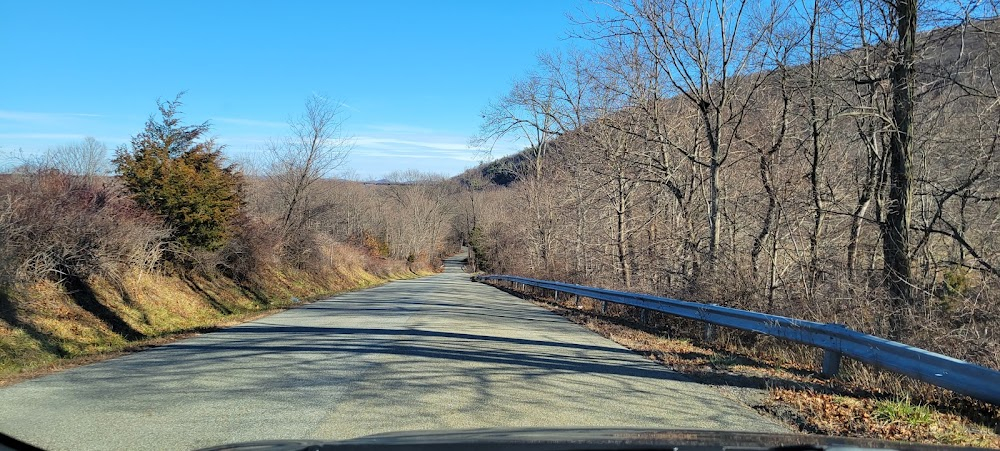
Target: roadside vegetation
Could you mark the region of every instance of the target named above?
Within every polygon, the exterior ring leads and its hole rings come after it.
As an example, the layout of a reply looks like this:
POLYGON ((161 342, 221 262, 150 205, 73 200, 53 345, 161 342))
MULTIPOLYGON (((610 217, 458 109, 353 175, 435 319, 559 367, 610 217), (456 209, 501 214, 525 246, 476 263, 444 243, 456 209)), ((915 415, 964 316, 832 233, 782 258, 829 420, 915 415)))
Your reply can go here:
POLYGON ((513 291, 505 285, 495 285, 504 290, 533 301, 656 362, 667 366, 701 383, 716 386, 722 395, 806 433, 1000 449, 1000 407, 967 400, 912 398, 901 396, 897 390, 886 389, 887 381, 900 383, 898 378, 847 360, 837 377, 829 378, 820 375, 822 352, 808 347, 786 343, 764 336, 751 337, 738 332, 715 328, 711 337, 705 337, 703 324, 648 311, 644 318, 635 308, 611 304, 602 312, 601 302, 583 298, 578 303, 570 296, 557 299, 534 292, 513 291))
MULTIPOLYGON (((144 129, 109 159, 105 145, 92 139, 60 148, 0 178, 0 377, 212 327, 327 294, 436 271, 442 255, 469 245, 472 269, 639 292, 830 323, 834 323, 1000 370, 1000 163, 1000 4, 994 1, 713 1, 609 0, 569 32, 584 48, 539 56, 538 64, 484 111, 481 132, 472 141, 484 149, 515 136, 526 150, 449 178, 406 172, 374 185, 334 178, 352 146, 337 103, 312 95, 284 137, 274 138, 259 161, 230 162, 210 135, 210 123, 185 124, 180 97, 160 103, 144 129)), ((758 391, 733 391, 740 400, 810 432, 1000 447, 998 408, 847 360, 838 377, 822 379, 816 350, 729 330, 706 342, 695 323, 614 307, 605 315, 586 304, 552 307, 571 318, 701 380, 758 391)))
POLYGON ((129 144, 115 150, 113 163, 105 146, 93 139, 59 148, 0 177, 0 380, 19 377, 69 362, 155 343, 173 335, 210 329, 337 292, 367 287, 393 279, 413 277, 439 270, 441 253, 458 251, 446 246, 451 231, 445 181, 425 174, 399 174, 395 185, 373 185, 332 179, 350 149, 350 139, 340 132, 341 111, 318 95, 307 99, 305 112, 291 121, 289 137, 276 139, 256 168, 227 162, 220 145, 208 138, 209 123, 184 124, 179 97, 158 104, 158 110, 129 144))
MULTIPOLYGON (((757 2, 724 0, 696 3, 667 0, 614 0, 577 19, 569 35, 588 43, 581 49, 540 56, 536 68, 515 82, 508 93, 486 107, 478 143, 487 149, 500 139, 519 138, 526 150, 462 174, 467 193, 460 212, 476 269, 664 296, 836 324, 1000 370, 1000 244, 997 240, 1000 182, 997 155, 1000 132, 1000 21, 996 2, 757 2)), ((836 382, 856 393, 871 393, 873 400, 858 404, 875 412, 887 400, 907 400, 914 406, 932 405, 997 428, 996 409, 906 378, 850 363, 836 382)), ((733 333, 726 339, 731 351, 767 361, 817 363, 815 352, 757 336, 733 333)), ((698 336, 698 329, 664 323, 655 333, 677 338, 698 336)))

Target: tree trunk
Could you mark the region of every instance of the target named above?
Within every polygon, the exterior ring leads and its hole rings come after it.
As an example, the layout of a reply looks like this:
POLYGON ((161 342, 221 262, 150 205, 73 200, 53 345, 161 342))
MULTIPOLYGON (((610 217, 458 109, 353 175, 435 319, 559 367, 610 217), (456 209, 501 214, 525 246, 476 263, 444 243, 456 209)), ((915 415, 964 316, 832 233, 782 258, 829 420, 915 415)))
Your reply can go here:
POLYGON ((622 281, 626 290, 631 289, 632 283, 631 265, 629 259, 629 250, 627 224, 627 209, 625 193, 623 192, 622 181, 619 177, 618 184, 618 189, 617 198, 618 203, 616 210, 616 246, 618 261, 622 277, 622 281))
MULTIPOLYGON (((709 224, 710 228, 709 245, 709 252, 708 259, 710 271, 714 271, 717 258, 717 251, 721 230, 719 218, 719 192, 720 176, 719 171, 721 166, 714 155, 713 155, 710 166, 710 175, 709 224)), ((714 149, 712 154, 718 153, 714 149)))
POLYGON ((906 328, 904 311, 913 302, 912 291, 911 263, 909 253, 909 231, 911 218, 913 127, 915 72, 914 68, 917 15, 917 0, 897 0, 895 7, 897 26, 897 49, 899 53, 893 65, 891 73, 894 130, 890 137, 889 189, 883 253, 892 310, 890 318, 890 338, 899 338, 906 328))

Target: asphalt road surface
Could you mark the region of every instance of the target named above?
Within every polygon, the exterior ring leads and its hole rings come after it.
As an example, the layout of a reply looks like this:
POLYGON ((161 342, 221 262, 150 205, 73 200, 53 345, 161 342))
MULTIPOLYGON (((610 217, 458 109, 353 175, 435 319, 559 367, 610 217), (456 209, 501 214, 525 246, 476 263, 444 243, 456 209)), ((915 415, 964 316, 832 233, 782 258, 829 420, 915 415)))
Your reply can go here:
POLYGON ((270 439, 340 439, 393 431, 502 427, 606 427, 685 428, 770 432, 789 432, 786 428, 723 396, 710 386, 700 385, 552 313, 489 286, 471 282, 454 258, 443 274, 389 284, 320 301, 231 328, 0 389, 0 431, 48 449, 189 449, 235 442, 270 439))

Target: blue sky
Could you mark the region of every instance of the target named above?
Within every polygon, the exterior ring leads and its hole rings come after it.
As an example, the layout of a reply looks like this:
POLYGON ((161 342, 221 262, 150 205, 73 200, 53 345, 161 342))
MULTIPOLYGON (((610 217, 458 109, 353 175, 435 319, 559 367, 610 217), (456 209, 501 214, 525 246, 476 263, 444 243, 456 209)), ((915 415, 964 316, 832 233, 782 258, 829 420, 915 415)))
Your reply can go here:
MULTIPOLYGON (((452 175, 476 164, 483 156, 468 147, 468 140, 478 129, 482 108, 508 90, 513 80, 533 67, 536 54, 573 45, 564 38, 572 22, 565 16, 589 5, 582 0, 424 1, 193 1, 53 2, 37 1, 5 1, 0 11, 0 167, 7 166, 19 155, 27 156, 92 135, 113 149, 141 130, 158 98, 169 99, 184 90, 184 117, 188 123, 211 121, 214 133, 232 159, 254 158, 266 139, 287 134, 287 118, 301 111, 306 97, 315 92, 342 101, 349 116, 344 129, 358 141, 346 168, 362 178, 377 178, 394 170, 415 169, 452 175)), ((516 150, 511 143, 494 151, 494 157, 516 150)))

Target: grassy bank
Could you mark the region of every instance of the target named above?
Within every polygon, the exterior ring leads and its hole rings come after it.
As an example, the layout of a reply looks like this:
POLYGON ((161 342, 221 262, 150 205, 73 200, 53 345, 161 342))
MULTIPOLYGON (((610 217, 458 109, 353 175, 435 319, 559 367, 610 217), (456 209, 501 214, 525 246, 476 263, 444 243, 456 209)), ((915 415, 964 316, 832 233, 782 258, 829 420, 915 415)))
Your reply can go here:
POLYGON ((411 268, 404 262, 369 257, 359 250, 344 246, 338 250, 336 261, 320 273, 284 268, 271 269, 262 279, 251 283, 239 283, 214 271, 186 271, 182 273, 130 273, 117 282, 96 276, 74 282, 45 280, 0 291, 0 384, 79 362, 86 362, 198 332, 245 321, 304 302, 338 293, 375 286, 391 280, 410 278, 432 273, 428 268, 411 268))

